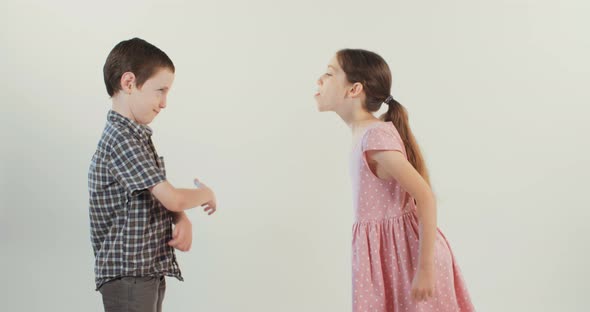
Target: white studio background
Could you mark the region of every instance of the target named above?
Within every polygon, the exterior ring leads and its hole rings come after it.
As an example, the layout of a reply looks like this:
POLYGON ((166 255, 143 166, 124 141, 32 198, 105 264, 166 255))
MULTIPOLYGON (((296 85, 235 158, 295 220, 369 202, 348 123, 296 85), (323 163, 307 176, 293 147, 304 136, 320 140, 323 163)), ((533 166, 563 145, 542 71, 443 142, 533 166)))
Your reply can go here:
POLYGON ((102 311, 101 295, 93 290, 93 256, 89 238, 87 169, 111 106, 102 79, 102 66, 109 51, 117 42, 137 36, 157 45, 169 55, 178 69, 167 107, 152 125, 157 149, 166 159, 169 180, 178 187, 189 187, 196 176, 216 190, 220 211, 210 218, 199 210, 188 211, 193 224, 194 240, 191 252, 177 254, 186 282, 169 279, 164 307, 165 311, 347 311, 351 309, 350 256, 352 205, 348 168, 350 132, 335 114, 317 114, 313 97, 315 82, 334 53, 340 48, 362 48, 376 51, 388 61, 394 76, 393 95, 408 108, 412 126, 428 163, 439 205, 439 225, 449 239, 478 311, 585 311, 590 275, 588 175, 590 154, 588 117, 590 60, 588 2, 580 1, 323 1, 142 1, 3 1, 0 5, 1 166, 0 253, 2 311, 102 311))

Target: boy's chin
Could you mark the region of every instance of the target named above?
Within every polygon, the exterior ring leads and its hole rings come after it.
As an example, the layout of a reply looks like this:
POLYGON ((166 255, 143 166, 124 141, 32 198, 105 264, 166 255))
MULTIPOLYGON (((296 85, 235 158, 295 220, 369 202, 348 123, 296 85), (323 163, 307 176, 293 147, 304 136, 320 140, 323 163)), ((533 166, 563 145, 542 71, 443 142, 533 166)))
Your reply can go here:
POLYGON ((144 125, 148 125, 156 118, 154 117, 147 117, 139 119, 136 121, 140 124, 144 125))

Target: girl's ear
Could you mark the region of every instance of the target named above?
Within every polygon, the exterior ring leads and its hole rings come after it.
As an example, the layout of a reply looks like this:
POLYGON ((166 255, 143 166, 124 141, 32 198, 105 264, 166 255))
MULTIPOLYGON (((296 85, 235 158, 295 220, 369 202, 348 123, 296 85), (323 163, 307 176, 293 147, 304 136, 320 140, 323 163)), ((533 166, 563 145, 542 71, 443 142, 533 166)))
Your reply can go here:
POLYGON ((353 98, 358 97, 362 94, 364 90, 363 86, 360 82, 356 82, 350 87, 348 91, 348 95, 353 98))

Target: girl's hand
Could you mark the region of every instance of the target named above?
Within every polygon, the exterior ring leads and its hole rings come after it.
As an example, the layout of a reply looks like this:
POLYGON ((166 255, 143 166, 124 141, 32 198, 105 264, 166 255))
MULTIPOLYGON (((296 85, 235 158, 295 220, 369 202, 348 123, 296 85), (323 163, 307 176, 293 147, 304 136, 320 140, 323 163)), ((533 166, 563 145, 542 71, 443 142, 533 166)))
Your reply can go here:
POLYGON ((435 278, 434 269, 418 269, 412 283, 411 296, 414 300, 419 301, 425 301, 432 297, 434 294, 435 278))

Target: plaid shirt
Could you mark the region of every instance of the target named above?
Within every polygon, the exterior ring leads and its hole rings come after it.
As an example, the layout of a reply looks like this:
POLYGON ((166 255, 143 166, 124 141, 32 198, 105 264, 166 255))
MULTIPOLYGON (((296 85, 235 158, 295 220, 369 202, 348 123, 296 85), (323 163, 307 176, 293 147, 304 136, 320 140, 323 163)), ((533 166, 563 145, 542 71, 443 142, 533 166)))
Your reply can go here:
POLYGON ((145 276, 168 275, 183 280, 176 259, 173 248, 166 243, 172 239, 172 226, 174 214, 166 209, 161 204, 151 193, 148 188, 166 180, 163 157, 158 157, 151 139, 152 130, 147 126, 138 124, 111 110, 108 114, 106 125, 96 151, 92 159, 88 175, 91 238, 95 259, 95 280, 97 289, 110 280, 124 276, 145 276))

